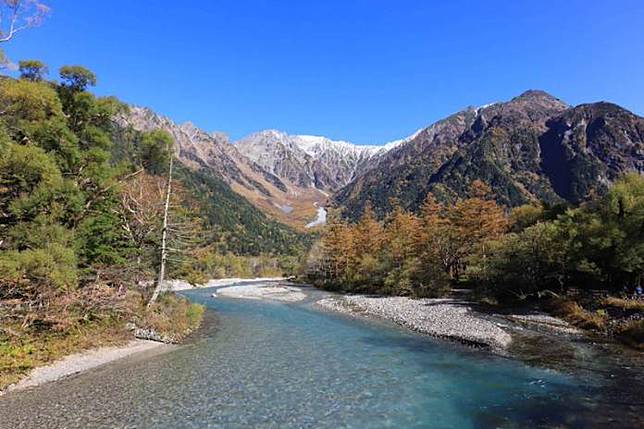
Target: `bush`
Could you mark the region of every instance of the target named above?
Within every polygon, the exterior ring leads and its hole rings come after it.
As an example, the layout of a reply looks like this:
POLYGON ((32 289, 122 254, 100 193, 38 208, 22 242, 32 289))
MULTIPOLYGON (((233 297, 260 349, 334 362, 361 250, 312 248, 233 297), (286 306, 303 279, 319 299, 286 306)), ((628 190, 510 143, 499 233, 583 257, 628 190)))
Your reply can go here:
POLYGON ((574 325, 583 329, 590 329, 602 331, 606 329, 607 315, 605 311, 599 310, 592 312, 586 310, 576 302, 569 300, 553 300, 551 305, 555 314, 563 318, 574 325))
POLYGON ((644 300, 632 299, 626 299, 614 297, 606 297, 601 303, 606 306, 618 308, 622 310, 637 311, 644 311, 644 300))
POLYGON ((137 325, 140 328, 154 331, 161 336, 173 342, 178 342, 188 334, 198 327, 201 322, 205 308, 198 304, 192 303, 185 298, 176 295, 172 293, 166 293, 161 295, 157 301, 151 307, 147 309, 139 319, 137 325))
POLYGON ((0 284, 4 285, 3 289, 8 290, 22 289, 24 293, 31 296, 41 293, 46 288, 65 289, 76 287, 78 280, 76 262, 76 256, 73 250, 56 243, 43 248, 20 251, 7 251, 0 253, 0 284))

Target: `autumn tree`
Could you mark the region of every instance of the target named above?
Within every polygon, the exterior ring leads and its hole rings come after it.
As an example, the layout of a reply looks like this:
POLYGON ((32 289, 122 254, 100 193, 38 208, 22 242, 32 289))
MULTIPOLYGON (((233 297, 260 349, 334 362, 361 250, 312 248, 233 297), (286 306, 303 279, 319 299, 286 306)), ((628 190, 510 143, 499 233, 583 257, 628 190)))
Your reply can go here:
POLYGON ((384 229, 382 223, 377 219, 370 203, 366 204, 362 217, 353 229, 353 239, 355 255, 354 280, 360 282, 366 282, 373 281, 375 277, 379 276, 379 268, 383 247, 385 243, 385 238, 384 229))
POLYGON ((385 236, 386 238, 386 243, 393 266, 397 268, 401 267, 405 260, 416 254, 416 243, 418 243, 418 235, 420 231, 418 218, 412 213, 404 210, 395 202, 392 204, 394 208, 388 219, 385 236))
POLYGON ((458 243, 456 229, 447 216, 447 211, 444 205, 440 204, 436 199, 432 193, 428 193, 424 202, 420 209, 420 231, 416 238, 418 241, 416 245, 418 249, 420 257, 424 264, 429 265, 437 263, 442 267, 443 271, 453 277, 458 260, 458 243))
POLYGON ((384 243, 385 238, 383 234, 383 227, 376 217, 371 204, 367 202, 362 216, 355 227, 355 241, 356 251, 359 255, 372 254, 378 254, 384 243))
POLYGON ((456 259, 454 277, 458 279, 466 257, 478 251, 484 260, 486 256, 486 250, 485 245, 486 241, 497 238, 507 230, 508 222, 504 210, 491 197, 491 190, 489 186, 480 180, 474 180, 470 187, 470 197, 457 202, 449 211, 450 221, 455 229, 455 238, 458 244, 454 257, 456 259))
POLYGON ((332 218, 326 229, 322 239, 322 246, 324 258, 323 266, 325 271, 329 273, 330 277, 335 280, 344 278, 345 274, 346 262, 348 258, 349 248, 347 238, 348 225, 343 221, 336 218, 332 218))
POLYGON ((142 254, 158 244, 159 232, 163 215, 163 201, 165 186, 165 179, 143 172, 129 179, 123 184, 120 196, 120 213, 123 223, 123 228, 136 249, 140 249, 137 258, 137 265, 142 263, 142 254))

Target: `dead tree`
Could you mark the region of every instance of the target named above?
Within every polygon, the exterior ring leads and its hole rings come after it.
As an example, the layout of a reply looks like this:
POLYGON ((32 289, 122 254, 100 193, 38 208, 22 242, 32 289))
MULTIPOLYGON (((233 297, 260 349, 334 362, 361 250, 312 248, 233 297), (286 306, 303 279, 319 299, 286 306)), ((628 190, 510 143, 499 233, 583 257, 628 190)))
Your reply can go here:
POLYGON ((170 206, 171 186, 172 181, 173 163, 173 155, 171 154, 170 159, 168 177, 166 188, 165 202, 163 219, 161 248, 160 265, 158 280, 152 296, 148 304, 148 307, 154 303, 162 289, 164 281, 168 249, 167 248, 168 219, 168 215, 170 206))
POLYGON ((45 18, 50 13, 50 8, 42 2, 35 0, 0 0, 0 43, 7 42, 11 40, 17 33, 26 29, 39 26, 45 18))

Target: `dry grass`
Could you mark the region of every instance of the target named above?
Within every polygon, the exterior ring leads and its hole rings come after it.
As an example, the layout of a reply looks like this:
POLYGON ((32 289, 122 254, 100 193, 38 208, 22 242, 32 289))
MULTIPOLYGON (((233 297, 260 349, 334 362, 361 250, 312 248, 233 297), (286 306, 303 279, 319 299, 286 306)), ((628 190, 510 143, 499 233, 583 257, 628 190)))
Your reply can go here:
POLYGON ((563 318, 575 326, 584 329, 589 329, 602 331, 605 330, 608 317, 606 313, 600 310, 595 312, 591 312, 586 310, 580 305, 577 302, 569 300, 555 300, 552 304, 554 314, 563 318))
POLYGON ((36 367, 46 365, 67 355, 85 350, 103 346, 122 344, 131 339, 131 334, 125 330, 122 323, 105 322, 77 326, 63 333, 59 332, 54 333, 50 332, 37 333, 20 331, 20 326, 4 326, 0 332, 0 390, 16 382, 36 367))
POLYGON ((67 355, 98 347, 123 344, 132 339, 132 333, 126 329, 126 321, 136 320, 147 328, 153 328, 162 335, 180 340, 185 334, 195 329, 201 322, 203 307, 171 294, 164 295, 151 309, 146 309, 144 297, 135 290, 121 295, 111 288, 95 286, 61 294, 49 300, 45 311, 31 311, 19 302, 0 301, 0 390, 18 381, 36 367, 46 365, 67 355))
POLYGON ((616 297, 607 297, 602 301, 602 305, 610 307, 618 308, 622 310, 637 311, 644 311, 644 300, 629 299, 625 299, 616 297))

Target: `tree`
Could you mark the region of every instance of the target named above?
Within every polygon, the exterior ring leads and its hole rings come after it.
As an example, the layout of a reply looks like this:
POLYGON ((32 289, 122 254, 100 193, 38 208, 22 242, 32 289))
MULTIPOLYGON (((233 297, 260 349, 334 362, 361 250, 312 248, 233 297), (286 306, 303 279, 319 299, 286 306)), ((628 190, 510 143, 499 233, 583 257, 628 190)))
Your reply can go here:
POLYGON ((63 120, 63 110, 62 105, 55 90, 43 82, 32 82, 25 80, 21 80, 5 79, 0 82, 0 114, 2 118, 7 126, 7 130, 13 135, 22 138, 16 131, 24 131, 25 122, 41 122, 54 117, 63 120))
POLYGON ((172 155, 173 139, 166 131, 160 130, 154 130, 149 132, 144 133, 141 139, 138 149, 138 158, 140 164, 151 174, 161 174, 166 173, 172 155))
POLYGON ((377 254, 380 250, 384 242, 383 230, 383 226, 377 219, 373 210, 372 205, 368 202, 359 221, 356 226, 355 236, 356 250, 359 254, 371 253, 372 254, 377 254))
POLYGON ((96 76, 92 71, 82 66, 76 65, 62 66, 59 71, 60 77, 63 81, 62 85, 73 92, 78 92, 85 91, 88 86, 95 86, 97 82, 96 76))
POLYGON ((486 257, 485 243, 498 237, 507 230, 507 218, 503 209, 491 197, 491 188, 480 180, 474 180, 470 188, 470 198, 457 202, 449 211, 450 222, 456 230, 455 238, 458 244, 458 249, 455 255, 454 277, 458 280, 460 272, 466 257, 477 251, 484 261, 486 257))
POLYGON ((444 272, 453 277, 459 260, 458 255, 458 236, 456 228, 454 227, 447 216, 447 211, 445 207, 437 201, 432 193, 428 193, 424 202, 420 210, 420 232, 417 238, 418 241, 417 246, 421 260, 427 265, 432 265, 437 263, 442 266, 444 272))
MULTIPOLYGON (((8 42, 13 39, 16 34, 26 29, 39 26, 50 12, 50 8, 43 3, 37 0, 0 0, 0 45, 8 42)), ((9 58, 5 55, 4 50, 0 48, 0 69, 12 68, 14 67, 9 58)))
POLYGON ((156 300, 163 287, 165 279, 165 273, 168 251, 167 245, 168 225, 168 216, 170 205, 170 201, 172 190, 173 156, 170 156, 166 188, 164 209, 160 255, 160 265, 158 279, 153 295, 148 303, 148 307, 152 305, 156 300))
POLYGON ((44 79, 48 72, 48 67, 42 62, 38 60, 20 60, 19 63, 19 68, 20 74, 21 79, 25 79, 31 81, 36 82, 40 81, 44 79))
POLYGON ((519 232, 545 219, 545 211, 542 205, 525 204, 512 209, 509 219, 510 228, 514 232, 519 232))
POLYGON ((416 245, 420 231, 418 218, 413 213, 404 211, 396 202, 393 202, 394 210, 390 215, 386 227, 386 244, 393 266, 397 268, 401 268, 404 262, 416 254, 416 245))
POLYGON ((323 277, 327 278, 334 282, 344 279, 346 275, 345 264, 349 250, 347 239, 348 225, 341 220, 332 216, 325 229, 321 240, 322 254, 323 261, 321 263, 323 277))
MULTIPOLYGON (((165 189, 165 182, 163 178, 142 172, 125 181, 121 191, 120 214, 123 221, 123 228, 136 249, 142 252, 158 244, 158 233, 161 227, 160 221, 163 217, 163 201, 165 189)), ((140 253, 137 257, 137 264, 141 263, 140 253)))
POLYGON ((574 267, 570 241, 563 230, 565 226, 557 222, 542 222, 529 227, 519 234, 511 233, 504 235, 500 240, 489 243, 489 258, 476 275, 477 280, 498 298, 509 299, 525 298, 529 296, 537 297, 543 291, 559 292, 567 286, 570 274, 574 267))
POLYGON ((19 32, 29 28, 39 26, 50 12, 50 8, 45 4, 36 0, 0 0, 0 15, 3 19, 0 22, 0 43, 9 42, 19 32))

